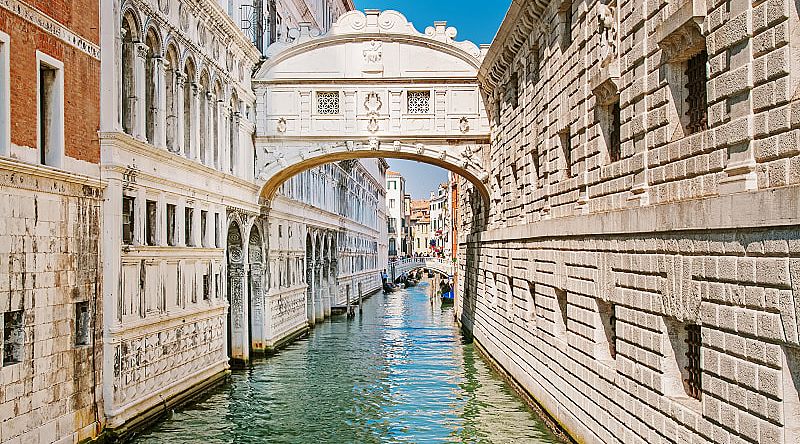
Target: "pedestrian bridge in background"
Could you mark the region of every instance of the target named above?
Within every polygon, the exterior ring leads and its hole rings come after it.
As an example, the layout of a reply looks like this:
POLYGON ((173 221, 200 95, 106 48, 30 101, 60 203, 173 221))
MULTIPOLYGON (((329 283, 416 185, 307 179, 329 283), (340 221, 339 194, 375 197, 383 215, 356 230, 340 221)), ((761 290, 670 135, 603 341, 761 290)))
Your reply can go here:
POLYGON ((423 268, 435 271, 452 277, 454 268, 452 259, 447 259, 431 257, 413 257, 389 262, 388 267, 388 273, 393 279, 404 273, 423 268))

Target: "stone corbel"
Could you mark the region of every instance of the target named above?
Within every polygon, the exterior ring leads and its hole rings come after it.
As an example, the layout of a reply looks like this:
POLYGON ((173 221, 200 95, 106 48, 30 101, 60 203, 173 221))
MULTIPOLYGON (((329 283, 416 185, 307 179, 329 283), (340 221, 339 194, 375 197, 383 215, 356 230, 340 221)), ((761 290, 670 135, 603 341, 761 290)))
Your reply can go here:
POLYGON ((590 80, 590 85, 596 98, 597 104, 604 106, 610 105, 619 100, 619 90, 618 86, 620 77, 618 63, 615 62, 605 68, 601 68, 599 73, 590 80))
POLYGON ((702 28, 706 13, 706 8, 704 0, 689 0, 655 28, 656 39, 664 55, 664 60, 670 63, 678 63, 689 59, 706 48, 705 38, 702 32, 702 28))

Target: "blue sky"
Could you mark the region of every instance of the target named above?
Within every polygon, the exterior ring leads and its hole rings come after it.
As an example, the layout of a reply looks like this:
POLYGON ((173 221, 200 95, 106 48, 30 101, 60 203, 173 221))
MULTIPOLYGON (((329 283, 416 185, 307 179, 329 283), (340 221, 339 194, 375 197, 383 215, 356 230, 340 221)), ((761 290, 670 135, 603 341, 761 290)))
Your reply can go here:
MULTIPOLYGON (((476 44, 491 43, 494 36, 510 4, 509 0, 355 0, 356 9, 392 9, 400 11, 412 22, 417 30, 422 32, 435 21, 447 20, 449 26, 454 26, 459 30, 455 40, 469 40, 476 44)), ((428 198, 430 192, 440 183, 447 180, 447 172, 441 168, 417 162, 387 159, 392 170, 400 172, 406 179, 406 189, 415 199, 428 198)))

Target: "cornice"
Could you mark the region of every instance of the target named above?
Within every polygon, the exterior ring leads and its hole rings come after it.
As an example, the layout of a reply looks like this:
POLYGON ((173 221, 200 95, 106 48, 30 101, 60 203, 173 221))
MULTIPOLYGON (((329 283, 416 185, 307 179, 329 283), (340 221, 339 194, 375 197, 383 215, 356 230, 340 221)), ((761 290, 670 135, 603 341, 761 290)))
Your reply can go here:
MULTIPOLYGON (((174 164, 182 169, 201 174, 208 178, 230 183, 237 186, 257 192, 260 188, 258 185, 250 181, 218 171, 212 168, 171 152, 165 149, 156 148, 149 144, 132 137, 124 133, 116 132, 100 132, 100 137, 101 143, 111 141, 124 146, 129 151, 153 159, 168 163, 174 164)), ((103 169, 113 169, 115 165, 106 165, 103 169)))
POLYGON ((196 0, 199 4, 200 8, 205 12, 215 18, 214 24, 222 27, 226 34, 231 36, 231 38, 235 39, 241 48, 254 62, 261 58, 261 54, 252 42, 247 38, 233 21, 215 0, 196 0))
POLYGON ((540 22, 549 4, 549 0, 513 0, 496 36, 484 58, 478 72, 479 81, 487 93, 492 93, 533 31, 540 22))
POLYGON ((104 188, 106 183, 99 178, 82 175, 51 167, 23 162, 9 158, 0 156, 0 170, 6 170, 26 175, 49 179, 57 181, 98 188, 104 188))

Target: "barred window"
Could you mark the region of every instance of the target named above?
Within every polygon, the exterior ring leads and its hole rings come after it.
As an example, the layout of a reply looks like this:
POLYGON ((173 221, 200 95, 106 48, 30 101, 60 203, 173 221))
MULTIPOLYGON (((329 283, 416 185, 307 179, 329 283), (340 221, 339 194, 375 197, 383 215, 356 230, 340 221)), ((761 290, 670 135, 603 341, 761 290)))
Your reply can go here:
POLYGON ((700 400, 702 393, 702 371, 700 361, 700 352, 702 341, 700 325, 694 324, 689 324, 685 325, 686 337, 685 341, 687 346, 686 352, 687 364, 685 368, 686 372, 685 385, 686 383, 687 394, 693 398, 700 400))
POLYGON ((686 89, 687 95, 686 100, 688 107, 686 114, 688 117, 687 134, 693 134, 707 129, 707 76, 706 67, 708 55, 706 51, 702 51, 688 60, 686 64, 685 75, 687 80, 686 89))
POLYGON ((318 92, 317 96, 318 114, 325 115, 336 115, 340 113, 340 98, 338 90, 333 92, 318 92))
POLYGON ((430 91, 410 91, 407 93, 408 107, 408 114, 426 114, 430 112, 430 91))

